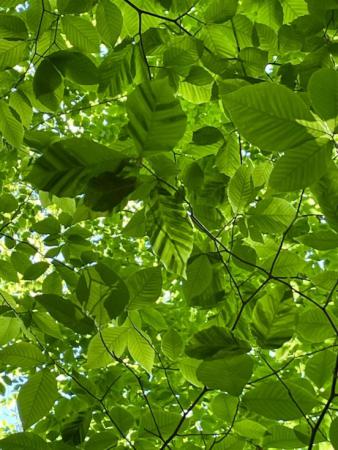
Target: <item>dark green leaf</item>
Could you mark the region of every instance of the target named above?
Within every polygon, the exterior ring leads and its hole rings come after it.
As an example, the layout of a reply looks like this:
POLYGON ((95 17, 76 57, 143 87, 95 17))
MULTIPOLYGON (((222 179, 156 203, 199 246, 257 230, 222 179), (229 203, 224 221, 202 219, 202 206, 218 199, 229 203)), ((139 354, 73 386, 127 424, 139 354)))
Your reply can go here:
POLYGON ((23 20, 16 16, 12 15, 0 14, 0 39, 15 40, 24 40, 27 38, 28 34, 26 26, 23 20))
POLYGON ((70 300, 66 300, 58 295, 48 294, 44 294, 36 297, 34 299, 45 308, 55 320, 81 334, 87 334, 92 332, 94 328, 94 322, 88 317, 84 315, 80 308, 73 304, 70 300))
POLYGON ((35 280, 38 278, 48 269, 49 265, 47 262, 41 262, 43 261, 36 263, 35 263, 29 266, 25 271, 23 275, 23 279, 28 280, 35 280))
POLYGON ((79 52, 71 50, 63 50, 52 54, 48 58, 62 74, 66 78, 81 85, 94 85, 98 83, 98 69, 92 60, 87 56, 79 52))
POLYGON ((38 67, 34 77, 33 83, 33 87, 36 98, 45 106, 49 109, 53 111, 57 110, 62 99, 64 94, 64 87, 63 78, 60 72, 52 61, 48 59, 44 59, 38 67))
POLYGON ((30 182, 40 189, 45 190, 60 196, 74 196, 83 192, 90 179, 110 169, 114 173, 119 171, 123 160, 123 156, 117 152, 109 148, 95 142, 82 138, 71 138, 53 143, 46 149, 44 153, 36 162, 28 178, 30 182))
POLYGON ((251 347, 247 342, 237 338, 232 333, 225 329, 217 326, 213 326, 195 333, 194 335, 187 345, 185 350, 188 355, 189 356, 196 359, 220 359, 232 355, 240 354, 249 352, 251 347))
POLYGON ((70 0, 57 0, 57 6, 60 13, 65 14, 82 13, 90 10, 93 6, 95 2, 95 0, 80 0, 82 1, 74 0, 76 1, 70 0))

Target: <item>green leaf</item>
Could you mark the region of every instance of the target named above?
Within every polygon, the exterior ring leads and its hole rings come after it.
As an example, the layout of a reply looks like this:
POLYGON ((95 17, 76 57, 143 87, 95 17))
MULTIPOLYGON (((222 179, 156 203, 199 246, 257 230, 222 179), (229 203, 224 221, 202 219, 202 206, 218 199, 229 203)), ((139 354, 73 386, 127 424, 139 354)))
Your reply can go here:
POLYGON ((27 43, 22 41, 15 41, 0 39, 0 70, 11 68, 16 65, 23 61, 27 55, 27 43))
POLYGON ((168 328, 167 322, 166 321, 163 316, 157 309, 153 308, 146 308, 148 309, 144 309, 140 312, 142 320, 147 324, 148 324, 154 328, 155 330, 160 331, 168 328))
POLYGON ((326 290, 331 291, 334 287, 338 278, 338 272, 327 270, 317 273, 313 276, 311 277, 311 281, 317 286, 321 288, 326 290))
POLYGON ((231 205, 235 213, 242 212, 255 197, 255 193, 252 176, 252 167, 243 165, 238 168, 233 177, 232 177, 228 186, 228 197, 231 205))
POLYGON ((187 278, 183 285, 183 289, 184 295, 188 301, 198 295, 204 292, 210 284, 212 280, 212 267, 208 258, 206 255, 200 255, 193 259, 191 263, 188 264, 187 273, 187 278))
POLYGON ((152 249, 164 265, 168 271, 172 272, 182 277, 186 277, 186 264, 192 250, 193 241, 192 228, 183 205, 179 203, 171 196, 162 194, 157 194, 154 198, 150 209, 146 215, 152 249))
POLYGON ((332 122, 332 127, 333 131, 337 129, 338 107, 338 72, 333 69, 327 68, 323 68, 313 73, 308 84, 308 91, 311 102, 316 113, 324 120, 332 122))
POLYGON ((89 344, 87 354, 87 367, 91 369, 104 368, 115 361, 109 352, 111 352, 118 357, 122 355, 127 345, 128 335, 128 327, 114 327, 112 328, 106 328, 92 338, 89 344))
POLYGON ((200 364, 197 370, 197 378, 206 386, 213 389, 219 389, 232 395, 237 396, 241 394, 246 384, 249 380, 252 374, 253 366, 253 362, 252 358, 246 355, 242 355, 238 356, 230 356, 225 359, 218 359, 209 361, 205 361, 200 364))
POLYGON ((119 428, 125 433, 127 433, 129 429, 133 427, 134 421, 134 417, 124 408, 120 406, 116 406, 111 409, 110 414, 112 418, 119 428))
POLYGON ((16 199, 12 194, 7 193, 0 195, 0 210, 2 213, 6 213, 14 211, 18 207, 18 203, 16 199))
POLYGON ((186 67, 195 64, 198 60, 201 54, 201 49, 200 42, 193 38, 189 36, 183 35, 185 36, 180 36, 173 39, 171 41, 167 47, 163 55, 163 62, 166 67, 173 67, 175 71, 179 73, 186 74, 186 67))
POLYGON ((28 177, 28 181, 38 188, 52 193, 59 196, 68 197, 74 196, 83 192, 90 179, 103 172, 110 171, 114 173, 120 169, 123 160, 123 156, 117 152, 109 148, 95 142, 82 138, 70 138, 53 143, 45 150, 43 154, 35 163, 28 177))
POLYGON ((44 13, 45 8, 51 12, 52 8, 49 0, 44 0, 44 4, 38 0, 30 0, 27 10, 25 12, 25 20, 27 25, 32 33, 39 33, 39 38, 46 31, 47 31, 52 24, 53 17, 44 13))
POLYGON ((113 97, 122 94, 126 92, 133 81, 133 75, 131 66, 132 50, 130 46, 123 47, 125 48, 115 50, 104 58, 99 68, 99 92, 102 93, 108 90, 109 95, 113 97))
POLYGON ((155 409, 152 414, 148 411, 142 415, 141 422, 142 429, 141 433, 147 436, 152 435, 158 433, 157 429, 159 428, 163 437, 168 438, 174 432, 176 427, 180 420, 180 415, 175 412, 171 412, 155 409))
POLYGON ((62 74, 66 78, 75 83, 82 85, 94 85, 98 83, 98 70, 95 64, 89 57, 82 53, 70 49, 52 53, 48 58, 62 74))
POLYGON ((194 334, 190 341, 188 343, 185 350, 186 354, 191 357, 197 359, 220 359, 228 356, 250 352, 251 347, 247 342, 237 338, 234 334, 223 328, 216 326, 211 326, 194 334))
POLYGON ((0 131, 7 142, 14 147, 19 148, 22 144, 23 140, 24 130, 22 124, 16 118, 13 114, 10 108, 6 102, 0 99, 0 131))
POLYGON ((50 314, 53 318, 62 324, 80 334, 87 334, 92 332, 94 328, 94 322, 88 317, 83 314, 79 307, 78 307, 69 300, 67 300, 57 295, 51 294, 43 294, 35 297, 35 300, 43 306, 50 314))
POLYGON ((167 79, 163 79, 144 83, 140 85, 128 96, 127 105, 127 109, 129 120, 129 132, 134 141, 136 146, 140 152, 152 152, 169 151, 173 149, 184 133, 186 125, 186 116, 182 110, 179 101, 175 98, 174 93, 167 79))
POLYGON ((284 344, 287 341, 292 338, 295 329, 297 313, 297 309, 295 304, 292 299, 286 299, 279 293, 275 291, 265 295, 257 301, 252 314, 252 330, 257 338, 259 343, 262 348, 277 348, 284 344))
POLYGON ((9 105, 12 110, 19 116, 20 120, 25 128, 29 127, 31 123, 33 115, 32 105, 30 100, 23 90, 19 89, 16 91, 11 93, 9 100, 9 105))
POLYGON ((213 82, 213 78, 210 73, 206 70, 199 66, 195 66, 193 65, 190 70, 188 75, 185 79, 186 82, 195 85, 200 86, 204 86, 209 84, 213 82))
POLYGON ((127 287, 123 280, 113 271, 104 264, 100 263, 92 267, 87 268, 82 274, 77 285, 76 292, 78 299, 88 313, 96 318, 97 322, 101 324, 107 323, 112 319, 123 313, 129 301, 129 292, 127 287))
POLYGON ((317 250, 327 250, 334 249, 338 247, 338 233, 331 230, 325 230, 309 233, 306 235, 298 237, 297 239, 304 244, 317 250))
POLYGON ((243 245, 237 242, 232 249, 233 255, 232 259, 235 265, 240 268, 249 271, 251 271, 255 269, 257 259, 257 255, 254 249, 247 245, 243 245))
POLYGON ((219 418, 226 421, 227 423, 231 423, 236 412, 238 404, 238 398, 224 393, 220 393, 215 397, 211 400, 210 406, 212 413, 216 415, 219 418))
POLYGON ((332 422, 330 426, 330 432, 329 430, 330 440, 336 450, 338 447, 338 418, 335 418, 332 422))
POLYGON ((28 36, 28 32, 24 21, 20 18, 16 16, 7 14, 0 14, 0 39, 12 40, 25 40, 28 36))
POLYGON ((204 26, 203 31, 204 43, 208 49, 212 51, 212 57, 219 56, 225 58, 229 58, 238 57, 238 48, 252 47, 252 41, 251 36, 253 25, 249 18, 241 14, 237 14, 229 21, 223 24, 212 24, 204 26), (227 35, 227 39, 223 38, 227 35))
POLYGON ((316 384, 319 389, 324 387, 328 385, 332 379, 332 374, 334 369, 336 357, 333 351, 329 350, 324 350, 314 355, 307 361, 305 369, 305 373, 308 378, 316 384))
POLYGON ((285 199, 275 197, 271 197, 263 200, 259 201, 255 207, 249 209, 248 213, 249 223, 258 228, 262 233, 281 233, 290 225, 296 215, 296 211, 292 205, 285 199))
POLYGON ((86 12, 90 10, 94 5, 95 4, 95 0, 84 0, 78 1, 68 0, 57 0, 57 7, 60 13, 63 14, 74 14, 86 12))
POLYGON ((284 86, 271 83, 260 83, 258 84, 244 87, 234 92, 223 96, 223 102, 226 109, 229 113, 235 125, 241 134, 253 144, 265 150, 274 152, 288 150, 305 142, 313 139, 306 127, 296 121, 301 120, 310 122, 314 120, 309 109, 299 96, 284 86))
POLYGON ((56 382, 55 375, 47 369, 46 370, 42 370, 29 378, 28 380, 20 389, 17 401, 20 418, 24 429, 28 428, 44 417, 48 414, 58 396, 57 384, 56 382))
POLYGON ((126 177, 121 176, 112 172, 105 172, 90 179, 86 190, 85 203, 88 206, 94 211, 111 211, 114 207, 118 205, 135 190, 137 181, 136 177, 126 175, 126 177))
POLYGON ((333 337, 335 333, 328 320, 324 314, 317 308, 312 306, 308 306, 302 313, 300 313, 298 317, 297 332, 301 337, 307 341, 316 343, 317 342, 322 342, 327 339, 333 337))
POLYGON ((259 423, 255 421, 248 419, 243 419, 245 420, 236 421, 234 425, 234 431, 240 435, 250 439, 257 439, 262 438, 265 434, 267 430, 267 428, 259 423))
POLYGON ((73 14, 82 13, 90 10, 94 5, 95 1, 93 0, 80 0, 82 1, 75 0, 77 1, 71 0, 57 0, 57 7, 60 13, 65 14, 73 14))
MULTIPOLYGON (((292 253, 287 250, 282 250, 279 254, 273 268, 272 274, 277 277, 281 277, 294 276, 302 271, 305 263, 300 256, 295 253, 292 253)), ((275 259, 275 256, 273 256, 264 261, 264 266, 266 270, 270 270, 275 259)))
POLYGON ((248 76, 259 76, 264 71, 266 66, 268 63, 268 52, 254 47, 248 47, 243 49, 239 53, 239 57, 243 65, 245 65, 245 69, 248 76))
POLYGON ((44 332, 44 333, 57 339, 64 339, 64 335, 63 334, 60 326, 58 322, 57 322, 46 312, 40 312, 36 311, 34 314, 33 320, 34 324, 38 327, 38 329, 44 332))
POLYGON ((12 282, 17 282, 18 280, 17 272, 9 260, 0 260, 0 278, 7 281, 12 282))
POLYGON ((59 233, 61 228, 60 225, 59 221, 54 217, 50 216, 40 221, 35 223, 32 227, 32 230, 38 233, 43 234, 57 234, 59 233))
POLYGON ((140 330, 136 329, 132 326, 129 330, 128 337, 128 350, 132 358, 137 362, 149 373, 151 373, 154 364, 155 352, 151 344, 150 338, 147 334, 140 330))
POLYGON ((291 382, 287 381, 285 386, 279 381, 266 381, 261 383, 248 392, 244 397, 244 403, 250 411, 270 419, 277 420, 293 420, 302 417, 303 413, 308 414, 318 403, 314 392, 307 389, 299 383, 291 382))
POLYGON ((48 444, 40 437, 37 434, 25 432, 18 432, 20 433, 15 433, 8 436, 0 440, 0 446, 2 450, 46 450, 48 444))
MULTIPOLYGON (((224 284, 225 276, 223 268, 214 261, 209 258, 209 264, 213 263, 211 267, 211 280, 208 284, 204 284, 204 289, 199 292, 198 293, 197 289, 192 297, 185 296, 188 306, 196 306, 201 308, 208 309, 215 306, 219 303, 225 300, 225 295, 224 284)), ((203 285, 209 278, 209 267, 206 271, 207 279, 201 283, 203 287, 203 285)), ((189 264, 188 269, 189 271, 189 264)), ((184 294, 184 288, 183 291, 184 294)))
POLYGON ((183 341, 179 333, 171 328, 162 336, 161 343, 161 348, 163 352, 168 358, 172 360, 176 360, 182 352, 184 346, 183 341))
POLYGON ((183 97, 183 99, 196 105, 210 102, 212 94, 212 85, 206 85, 200 86, 186 82, 182 82, 179 87, 178 94, 183 97))
POLYGON ((133 273, 128 279, 128 287, 131 294, 130 305, 131 308, 141 308, 149 305, 153 303, 158 299, 161 294, 162 288, 162 278, 161 271, 160 267, 153 267, 151 268, 147 268, 133 273))
POLYGON ((98 53, 99 49, 100 39, 98 34, 92 23, 88 20, 81 17, 75 16, 64 16, 62 19, 62 26, 67 38, 72 45, 85 52, 90 53, 98 53))
POLYGON ((89 428, 91 422, 92 416, 91 410, 81 410, 83 411, 78 411, 62 425, 61 431, 62 441, 69 444, 73 447, 78 444, 80 444, 84 441, 89 428))
POLYGON ((85 443, 85 450, 109 450, 109 448, 113 445, 117 444, 117 438, 114 432, 109 430, 105 431, 102 431, 98 432, 91 436, 89 440, 85 443))
POLYGON ((21 1, 19 0, 2 0, 1 7, 6 8, 10 8, 15 6, 21 1))
POLYGON ((316 182, 327 171, 332 152, 332 144, 328 142, 322 144, 314 140, 300 145, 288 152, 278 160, 273 169, 269 181, 270 185, 278 191, 292 191, 304 188, 316 182))
POLYGON ((332 163, 329 167, 326 173, 316 184, 311 187, 312 191, 317 199, 317 200, 322 211, 330 225, 338 232, 338 210, 337 206, 338 202, 338 168, 332 163))
POLYGON ((282 0, 282 3, 284 15, 284 23, 289 23, 293 21, 298 17, 303 16, 308 14, 308 12, 307 3, 303 0, 282 0))
POLYGON ((69 286, 73 287, 77 285, 79 275, 76 273, 70 268, 66 266, 54 259, 53 264, 56 270, 62 278, 65 283, 69 286))
POLYGON ((0 316, 0 345, 2 345, 6 344, 17 337, 20 331, 21 325, 20 321, 17 318, 13 317, 0 316))
POLYGON ((221 172, 230 177, 233 177, 241 165, 240 160, 240 150, 238 138, 233 132, 229 137, 225 145, 223 145, 217 153, 216 162, 218 168, 221 172))
POLYGON ((96 10, 96 26, 99 33, 102 38, 103 42, 113 48, 122 30, 123 22, 123 17, 121 12, 119 8, 113 3, 109 0, 100 0, 96 10))
POLYGON ((49 264, 46 262, 41 262, 43 261, 32 264, 25 271, 23 275, 23 279, 26 280, 34 280, 38 279, 41 275, 43 275, 45 271, 49 268, 49 264))
POLYGON ((207 8, 204 15, 206 22, 217 23, 221 23, 226 21, 232 18, 236 13, 238 5, 238 0, 231 0, 225 3, 224 1, 220 0, 212 0, 211 4, 207 8))
POLYGON ((143 237, 145 233, 145 213, 144 209, 141 209, 133 214, 127 224, 123 229, 123 234, 129 237, 143 237))
POLYGON ((37 367, 46 362, 46 360, 40 349, 36 346, 32 344, 24 342, 18 342, 20 343, 15 343, 0 350, 0 362, 15 368, 19 367, 23 369, 29 369, 37 367))
POLYGON ((200 387, 204 386, 203 385, 199 379, 197 377, 197 369, 200 365, 200 361, 195 359, 189 358, 182 358, 179 362, 179 369, 184 379, 195 386, 200 387))
POLYGON ((207 145, 211 145, 223 139, 223 135, 219 129, 214 127, 207 126, 199 129, 193 132, 193 142, 194 144, 203 146, 207 145))
POLYGON ((263 445, 267 448, 294 449, 299 448, 304 448, 304 443, 298 439, 297 435, 294 429, 289 428, 282 425, 277 424, 272 426, 266 434, 263 440, 263 445))
POLYGON ((60 72, 50 59, 44 59, 37 69, 33 81, 33 89, 36 97, 42 105, 53 111, 57 110, 63 98, 64 92, 64 87, 63 78, 60 72))

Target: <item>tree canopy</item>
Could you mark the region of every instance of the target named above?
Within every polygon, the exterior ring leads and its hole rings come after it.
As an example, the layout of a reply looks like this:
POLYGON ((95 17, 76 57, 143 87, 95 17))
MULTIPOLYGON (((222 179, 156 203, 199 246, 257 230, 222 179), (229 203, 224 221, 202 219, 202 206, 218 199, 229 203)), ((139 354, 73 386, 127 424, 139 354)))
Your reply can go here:
POLYGON ((338 449, 338 341, 338 168, 337 164, 338 132, 338 0, 0 0, 0 217, 0 405, 3 412, 14 398, 19 417, 3 419, 0 450, 209 449, 253 450, 278 449, 338 449))

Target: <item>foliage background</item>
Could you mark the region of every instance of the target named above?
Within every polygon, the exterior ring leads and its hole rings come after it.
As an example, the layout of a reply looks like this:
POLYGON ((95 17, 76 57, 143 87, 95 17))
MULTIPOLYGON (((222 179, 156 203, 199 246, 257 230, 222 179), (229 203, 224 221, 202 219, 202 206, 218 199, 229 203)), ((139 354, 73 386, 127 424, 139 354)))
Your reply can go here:
POLYGON ((1 393, 13 392, 21 422, 20 430, 4 423, 0 448, 4 450, 149 448, 222 449, 338 449, 337 387, 338 182, 337 153, 338 76, 336 71, 338 0, 134 0, 28 0, 0 0, 0 94, 1 172, 0 345, 1 393))

